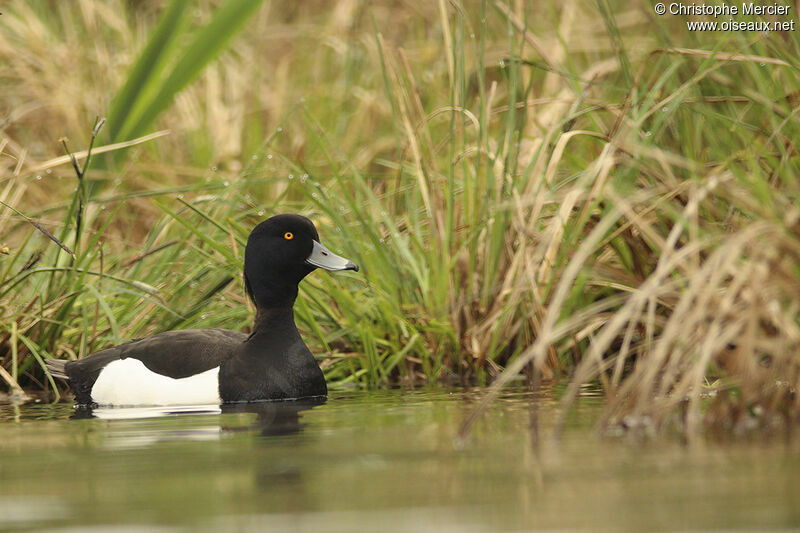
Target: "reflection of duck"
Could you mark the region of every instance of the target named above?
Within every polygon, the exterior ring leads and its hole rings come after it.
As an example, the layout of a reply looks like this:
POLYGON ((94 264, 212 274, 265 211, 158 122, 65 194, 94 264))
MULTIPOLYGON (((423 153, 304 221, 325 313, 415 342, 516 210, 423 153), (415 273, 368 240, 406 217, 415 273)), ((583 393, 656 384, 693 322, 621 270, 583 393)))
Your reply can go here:
POLYGON ((263 436, 295 434, 305 426, 299 422, 299 413, 326 403, 327 397, 314 397, 299 400, 232 403, 219 405, 177 406, 160 406, 116 408, 82 405, 76 407, 70 419, 89 419, 94 418, 108 420, 114 419, 123 420, 154 418, 182 415, 218 415, 250 413, 257 414, 255 424, 242 426, 226 424, 224 419, 220 419, 223 431, 245 431, 258 430, 263 436))
POLYGON ((219 415, 222 411, 220 406, 215 404, 205 405, 165 406, 141 406, 118 408, 120 407, 89 405, 77 405, 69 419, 90 419, 94 418, 106 420, 128 420, 154 418, 181 415, 219 415))
POLYGON ((215 405, 187 406, 131 407, 124 408, 114 407, 78 406, 70 418, 74 419, 129 420, 136 420, 174 416, 206 416, 199 424, 153 425, 152 427, 137 425, 133 431, 129 425, 115 425, 113 431, 109 429, 107 445, 114 448, 126 448, 147 446, 158 442, 179 440, 204 441, 216 441, 226 433, 254 433, 259 437, 286 436, 300 433, 305 426, 300 421, 299 413, 325 403, 325 396, 294 401, 269 401, 215 405), (226 415, 253 413, 256 417, 227 416, 226 415), (212 422, 208 415, 217 415, 212 422))
POLYGON ((68 380, 78 404, 126 405, 177 405, 301 398, 326 395, 327 389, 323 374, 299 334, 294 321, 293 305, 298 293, 298 283, 317 267, 329 270, 359 270, 355 264, 332 253, 320 244, 318 234, 311 220, 298 215, 276 215, 259 224, 250 234, 245 251, 244 275, 247 292, 256 305, 257 313, 251 335, 220 329, 170 331, 103 350, 78 361, 47 359, 47 368, 53 376, 68 380))
POLYGON ((262 436, 272 436, 289 435, 299 433, 305 425, 300 423, 299 413, 325 403, 326 397, 317 397, 290 401, 275 401, 225 404, 221 406, 223 414, 240 413, 253 413, 257 414, 256 423, 250 426, 222 427, 226 431, 233 431, 258 430, 262 436))

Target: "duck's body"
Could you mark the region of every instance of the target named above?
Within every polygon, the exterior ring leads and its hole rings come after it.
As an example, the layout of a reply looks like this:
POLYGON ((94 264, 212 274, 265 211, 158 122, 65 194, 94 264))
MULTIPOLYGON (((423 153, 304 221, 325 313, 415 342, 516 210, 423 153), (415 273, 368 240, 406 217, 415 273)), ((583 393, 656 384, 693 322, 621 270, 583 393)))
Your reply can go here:
POLYGON ((245 281, 247 289, 258 310, 251 335, 223 329, 208 329, 169 331, 151 337, 135 340, 97 352, 77 361, 47 359, 48 369, 53 376, 68 380, 77 404, 122 405, 183 405, 289 399, 326 396, 327 388, 323 374, 298 332, 293 318, 293 307, 299 281, 317 267, 333 270, 358 270, 356 265, 328 251, 319 242, 316 230, 308 219, 295 215, 277 215, 258 225, 250 235, 245 253, 245 281))

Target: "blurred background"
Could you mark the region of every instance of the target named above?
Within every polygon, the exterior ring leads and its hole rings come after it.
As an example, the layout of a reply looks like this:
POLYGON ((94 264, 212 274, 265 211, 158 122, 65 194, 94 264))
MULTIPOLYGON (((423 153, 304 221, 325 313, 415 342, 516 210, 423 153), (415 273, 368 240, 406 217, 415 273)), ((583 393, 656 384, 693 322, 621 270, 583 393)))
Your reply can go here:
MULTIPOLYGON (((592 381, 607 392, 609 421, 634 412, 664 420, 702 411, 723 425, 751 418, 753 407, 797 417, 800 273, 798 192, 798 31, 690 32, 685 22, 708 17, 656 16, 652 2, 439 1, 435 2, 81 1, 2 2, 0 21, 0 265, 0 361, 7 390, 54 391, 40 363, 43 357, 77 358, 114 343, 172 328, 222 327, 247 331, 252 315, 241 281, 243 244, 252 225, 274 213, 299 212, 316 221, 324 244, 363 266, 359 274, 314 274, 304 282, 296 310, 299 326, 333 386, 358 385, 481 384, 513 378, 526 368, 530 377, 570 376, 573 389, 592 381), (102 118, 88 170, 85 155, 98 119, 102 118)), ((740 17, 736 20, 795 21, 796 5, 787 16, 740 17)))

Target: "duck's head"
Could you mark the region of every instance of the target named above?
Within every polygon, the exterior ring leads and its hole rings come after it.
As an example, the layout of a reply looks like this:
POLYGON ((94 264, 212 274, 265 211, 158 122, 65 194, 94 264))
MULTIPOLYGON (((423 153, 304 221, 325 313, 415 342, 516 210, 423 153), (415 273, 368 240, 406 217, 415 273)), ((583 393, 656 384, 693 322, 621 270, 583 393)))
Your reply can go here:
POLYGON ((308 218, 294 214, 284 214, 274 216, 262 222, 255 227, 249 236, 245 251, 245 265, 244 270, 246 289, 251 298, 259 308, 292 306, 297 294, 297 285, 304 277, 317 268, 333 271, 342 270, 351 270, 358 271, 358 266, 352 262, 333 253, 321 244, 317 230, 308 218))

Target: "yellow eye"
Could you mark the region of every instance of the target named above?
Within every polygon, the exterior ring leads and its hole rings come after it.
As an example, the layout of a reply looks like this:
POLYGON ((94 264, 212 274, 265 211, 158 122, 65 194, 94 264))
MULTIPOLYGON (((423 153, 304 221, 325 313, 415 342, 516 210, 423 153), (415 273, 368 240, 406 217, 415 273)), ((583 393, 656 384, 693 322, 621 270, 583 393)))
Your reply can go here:
POLYGON ((294 237, 293 233, 291 232, 286 232, 283 237, 287 240, 292 240, 294 237))

